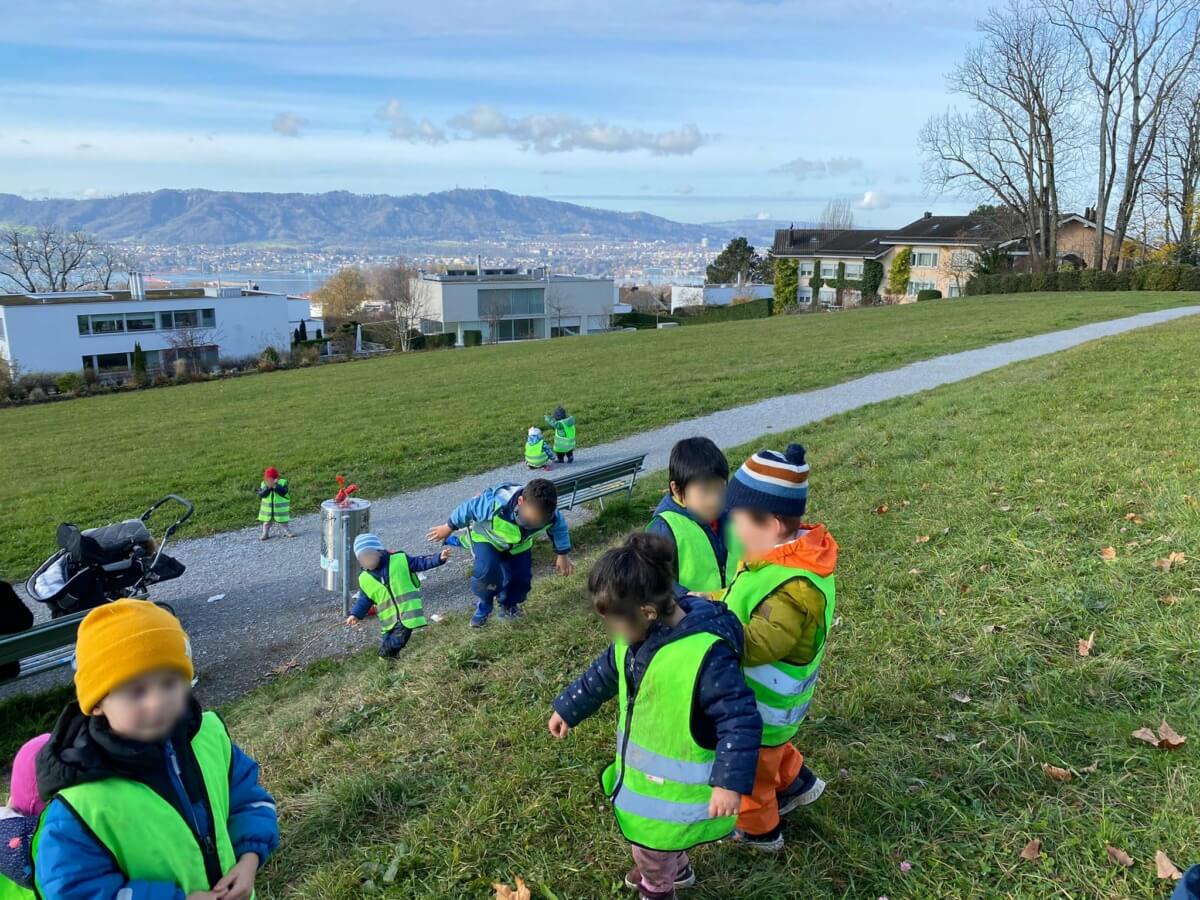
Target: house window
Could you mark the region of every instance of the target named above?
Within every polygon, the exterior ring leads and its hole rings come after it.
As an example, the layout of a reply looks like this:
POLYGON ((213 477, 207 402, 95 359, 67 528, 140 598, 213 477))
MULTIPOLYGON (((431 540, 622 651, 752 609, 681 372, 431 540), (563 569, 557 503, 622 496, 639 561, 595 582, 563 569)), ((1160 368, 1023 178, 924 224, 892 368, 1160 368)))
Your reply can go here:
POLYGON ((0 319, 0 341, 6 341, 5 321, 1 318, 0 319))
POLYGON ((798 303, 811 303, 812 299, 812 292, 811 288, 805 287, 801 287, 798 291, 798 303))
POLYGON ((174 327, 177 329, 198 327, 200 323, 199 311, 195 310, 176 310, 174 313, 174 327))
POLYGON ((80 335, 87 335, 91 333, 90 322, 90 317, 86 315, 77 315, 78 330, 80 335))
POLYGON ((974 251, 968 250, 955 250, 952 254, 952 263, 955 268, 965 268, 974 265, 977 259, 977 255, 974 251))
POLYGON ((861 280, 863 272, 863 265, 860 261, 859 263, 847 263, 845 266, 845 278, 848 280, 861 280))
POLYGON ((959 297, 961 293, 959 285, 956 283, 951 283, 948 287, 948 297, 954 298, 955 297, 959 297))
POLYGON ((830 263, 822 262, 821 269, 821 278, 837 278, 837 267, 836 263, 830 263))
POLYGON ((126 330, 130 332, 145 331, 151 331, 156 329, 156 315, 152 312, 145 313, 126 314, 125 319, 125 324, 126 330))
POLYGON ((801 277, 811 277, 814 272, 814 263, 811 261, 801 261, 798 266, 798 275, 801 277))
POLYGON ((824 305, 832 304, 836 302, 837 293, 836 289, 824 287, 821 287, 819 294, 819 302, 824 305))
POLYGON ((540 288, 528 289, 496 289, 480 290, 477 295, 478 313, 481 318, 488 318, 498 316, 518 316, 541 315, 545 312, 544 289, 540 288))
POLYGON ((181 329, 202 327, 209 328, 215 327, 215 309, 196 310, 185 310, 165 311, 159 312, 160 327, 165 330, 181 329))
POLYGON ((911 255, 911 265, 914 267, 933 267, 938 265, 938 251, 913 251, 911 255))
POLYGON ((931 280, 913 280, 908 283, 907 294, 914 297, 920 290, 936 290, 937 286, 936 282, 931 280))
POLYGON ((545 336, 545 319, 504 319, 497 323, 497 333, 499 341, 505 341, 526 340, 545 336))
POLYGON ((91 330, 93 334, 108 334, 124 332, 124 314, 116 313, 118 314, 95 315, 91 316, 91 330))
POLYGON ((215 310, 211 308, 200 310, 202 325, 207 328, 215 327, 215 310))
POLYGON ((128 353, 112 353, 108 354, 99 354, 95 356, 97 370, 102 373, 109 372, 117 372, 128 371, 131 367, 128 353))

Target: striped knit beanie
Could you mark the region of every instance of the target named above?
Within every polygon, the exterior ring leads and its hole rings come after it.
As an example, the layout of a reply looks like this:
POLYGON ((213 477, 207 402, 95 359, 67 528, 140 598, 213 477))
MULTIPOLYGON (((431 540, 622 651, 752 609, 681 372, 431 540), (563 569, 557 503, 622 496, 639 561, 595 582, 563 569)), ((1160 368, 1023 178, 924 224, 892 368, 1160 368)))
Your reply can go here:
POLYGON ((372 551, 383 552, 385 548, 380 538, 376 535, 372 533, 361 533, 355 539, 353 545, 353 551, 356 556, 366 551, 372 551))
POLYGON ((807 501, 809 467, 805 461, 805 448, 799 444, 789 444, 783 454, 768 450, 761 450, 747 459, 730 480, 726 495, 726 508, 731 509, 740 508, 758 510, 775 515, 797 517, 804 515, 807 501))

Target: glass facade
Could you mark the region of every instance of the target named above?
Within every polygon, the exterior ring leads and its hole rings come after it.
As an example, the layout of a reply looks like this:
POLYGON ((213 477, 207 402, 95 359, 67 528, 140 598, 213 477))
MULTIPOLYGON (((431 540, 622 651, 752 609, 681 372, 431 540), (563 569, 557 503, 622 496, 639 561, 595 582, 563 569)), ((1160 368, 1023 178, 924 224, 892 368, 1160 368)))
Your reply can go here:
POLYGON ((95 335, 153 331, 157 329, 166 330, 202 327, 215 328, 215 309, 202 309, 166 311, 142 311, 127 313, 110 313, 76 316, 79 335, 95 335))
POLYGON ((482 320, 499 316, 543 315, 545 311, 544 288, 525 288, 521 289, 482 289, 477 292, 478 314, 482 320))

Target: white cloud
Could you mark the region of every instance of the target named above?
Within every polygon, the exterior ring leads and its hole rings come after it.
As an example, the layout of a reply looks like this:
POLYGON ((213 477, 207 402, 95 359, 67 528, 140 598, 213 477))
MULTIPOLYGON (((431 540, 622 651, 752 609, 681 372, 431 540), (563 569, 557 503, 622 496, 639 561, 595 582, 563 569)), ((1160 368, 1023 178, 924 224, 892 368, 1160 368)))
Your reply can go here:
POLYGON ((439 144, 446 143, 447 137, 444 130, 434 125, 428 118, 423 118, 419 122, 405 111, 401 102, 393 97, 376 112, 376 117, 390 123, 390 134, 392 138, 413 143, 439 144))
POLYGON ((759 221, 765 221, 771 218, 768 212, 764 211, 761 211, 756 214, 755 219, 759 221))
POLYGON ((650 131, 600 122, 586 123, 572 116, 559 114, 543 114, 512 117, 489 105, 479 104, 464 113, 452 117, 446 124, 458 140, 507 140, 515 142, 521 150, 532 150, 540 154, 574 151, 578 149, 609 153, 621 153, 644 150, 658 156, 690 155, 707 141, 696 125, 688 124, 672 130, 650 131))
POLYGON ((308 124, 305 119, 291 112, 285 111, 277 114, 272 123, 272 130, 281 135, 288 137, 300 137, 301 129, 308 124))
POLYGON ((840 176, 862 168, 863 164, 862 160, 854 157, 833 157, 827 160, 811 160, 802 157, 798 157, 772 170, 773 173, 788 174, 795 176, 799 180, 840 176))
POLYGON ((689 195, 694 193, 694 186, 690 184, 681 184, 675 188, 675 193, 682 195, 689 195))
POLYGON ((857 208, 865 210, 881 210, 889 208, 891 205, 890 199, 881 192, 873 190, 869 190, 864 193, 862 198, 856 205, 857 208))

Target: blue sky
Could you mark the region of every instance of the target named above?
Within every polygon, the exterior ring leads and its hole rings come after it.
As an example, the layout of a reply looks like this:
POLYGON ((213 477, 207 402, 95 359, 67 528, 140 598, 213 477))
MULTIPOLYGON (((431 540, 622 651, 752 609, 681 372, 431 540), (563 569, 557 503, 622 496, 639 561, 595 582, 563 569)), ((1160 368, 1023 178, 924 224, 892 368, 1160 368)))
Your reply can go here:
POLYGON ((901 224, 924 210, 959 211, 963 202, 924 195, 916 134, 924 119, 950 104, 943 76, 970 43, 985 0, 616 0, 582 3, 545 0, 448 0, 418 4, 401 0, 6 0, 0 32, 0 191, 32 196, 96 196, 169 187, 265 191, 405 193, 483 186, 698 222, 737 218, 812 219, 830 197, 851 198, 859 224, 901 224))

